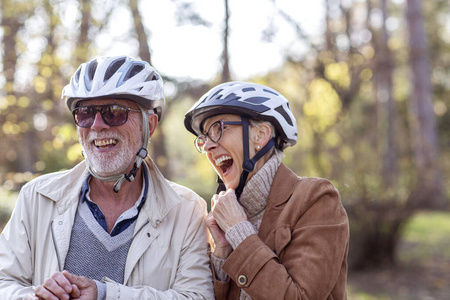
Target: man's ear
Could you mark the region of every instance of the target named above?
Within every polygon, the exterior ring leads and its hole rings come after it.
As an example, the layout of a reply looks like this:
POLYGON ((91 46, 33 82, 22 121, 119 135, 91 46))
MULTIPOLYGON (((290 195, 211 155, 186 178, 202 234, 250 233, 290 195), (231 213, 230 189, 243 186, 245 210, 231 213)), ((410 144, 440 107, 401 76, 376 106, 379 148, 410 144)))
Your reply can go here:
POLYGON ((157 126, 158 122, 158 116, 156 114, 152 114, 148 116, 149 128, 149 138, 151 138, 157 126))

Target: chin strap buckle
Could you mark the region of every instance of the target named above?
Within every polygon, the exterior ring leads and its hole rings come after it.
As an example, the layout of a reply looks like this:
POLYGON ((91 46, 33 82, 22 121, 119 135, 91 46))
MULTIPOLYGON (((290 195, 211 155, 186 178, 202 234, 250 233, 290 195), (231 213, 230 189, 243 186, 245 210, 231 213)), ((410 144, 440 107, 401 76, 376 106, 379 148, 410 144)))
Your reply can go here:
POLYGON ((148 151, 144 148, 140 148, 140 149, 136 155, 143 159, 145 159, 148 154, 148 151))
POLYGON ((134 163, 133 168, 130 172, 131 173, 127 174, 124 175, 125 179, 129 181, 129 182, 133 181, 138 170, 142 162, 145 158, 147 156, 148 152, 145 148, 141 148, 137 153, 137 157, 138 157, 134 163))

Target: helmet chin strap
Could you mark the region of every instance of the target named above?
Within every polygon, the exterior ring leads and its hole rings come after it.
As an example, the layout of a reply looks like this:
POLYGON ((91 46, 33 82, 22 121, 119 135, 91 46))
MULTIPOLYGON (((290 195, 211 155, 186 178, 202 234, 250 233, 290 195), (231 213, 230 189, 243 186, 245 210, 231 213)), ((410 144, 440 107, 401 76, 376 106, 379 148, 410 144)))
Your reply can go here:
POLYGON ((132 182, 135 178, 137 172, 148 153, 147 148, 148 143, 149 139, 149 128, 148 117, 146 111, 139 105, 142 114, 144 126, 143 139, 143 145, 136 154, 136 158, 132 170, 127 174, 119 174, 108 176, 101 176, 98 174, 96 172, 89 163, 89 161, 86 157, 86 162, 89 172, 96 178, 100 180, 109 182, 116 181, 113 187, 114 192, 118 193, 122 185, 125 180, 132 182))
POLYGON ((275 137, 268 141, 268 143, 258 152, 256 154, 251 160, 249 157, 249 132, 248 125, 249 125, 247 117, 241 117, 242 122, 243 138, 243 150, 244 154, 243 171, 241 174, 239 184, 235 191, 238 200, 243 190, 247 180, 249 173, 253 171, 257 161, 267 153, 276 143, 275 137))

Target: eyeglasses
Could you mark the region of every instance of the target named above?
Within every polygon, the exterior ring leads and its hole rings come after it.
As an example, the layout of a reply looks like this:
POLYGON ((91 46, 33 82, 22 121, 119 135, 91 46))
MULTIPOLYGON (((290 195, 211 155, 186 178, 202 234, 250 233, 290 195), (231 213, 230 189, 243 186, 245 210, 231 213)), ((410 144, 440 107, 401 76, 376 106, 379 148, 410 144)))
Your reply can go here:
POLYGON ((205 135, 200 135, 195 139, 194 143, 197 150, 201 153, 205 153, 204 147, 208 137, 212 142, 217 143, 221 138, 223 133, 224 127, 225 129, 224 125, 242 125, 242 122, 238 121, 217 121, 211 125, 205 135))
POLYGON ((92 126, 94 122, 97 112, 100 112, 102 118, 105 124, 109 126, 118 126, 122 125, 127 122, 128 118, 128 112, 133 111, 140 112, 140 110, 134 109, 127 107, 115 104, 110 105, 88 106, 84 106, 75 108, 72 112, 75 122, 79 127, 87 128, 92 126))

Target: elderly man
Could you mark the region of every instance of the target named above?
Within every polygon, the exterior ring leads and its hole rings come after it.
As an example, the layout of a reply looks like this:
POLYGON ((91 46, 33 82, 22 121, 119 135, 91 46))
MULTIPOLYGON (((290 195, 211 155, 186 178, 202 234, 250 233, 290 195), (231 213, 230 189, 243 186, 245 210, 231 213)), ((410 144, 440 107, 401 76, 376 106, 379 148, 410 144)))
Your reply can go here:
POLYGON ((41 176, 22 188, 14 211, 0 238, 0 299, 210 299, 214 298, 208 252, 208 237, 204 221, 206 214, 206 203, 191 190, 166 180, 146 153, 147 145, 164 111, 163 83, 161 77, 148 63, 123 56, 94 59, 81 65, 63 91, 63 95, 78 127, 78 133, 85 160, 70 170, 41 176))

